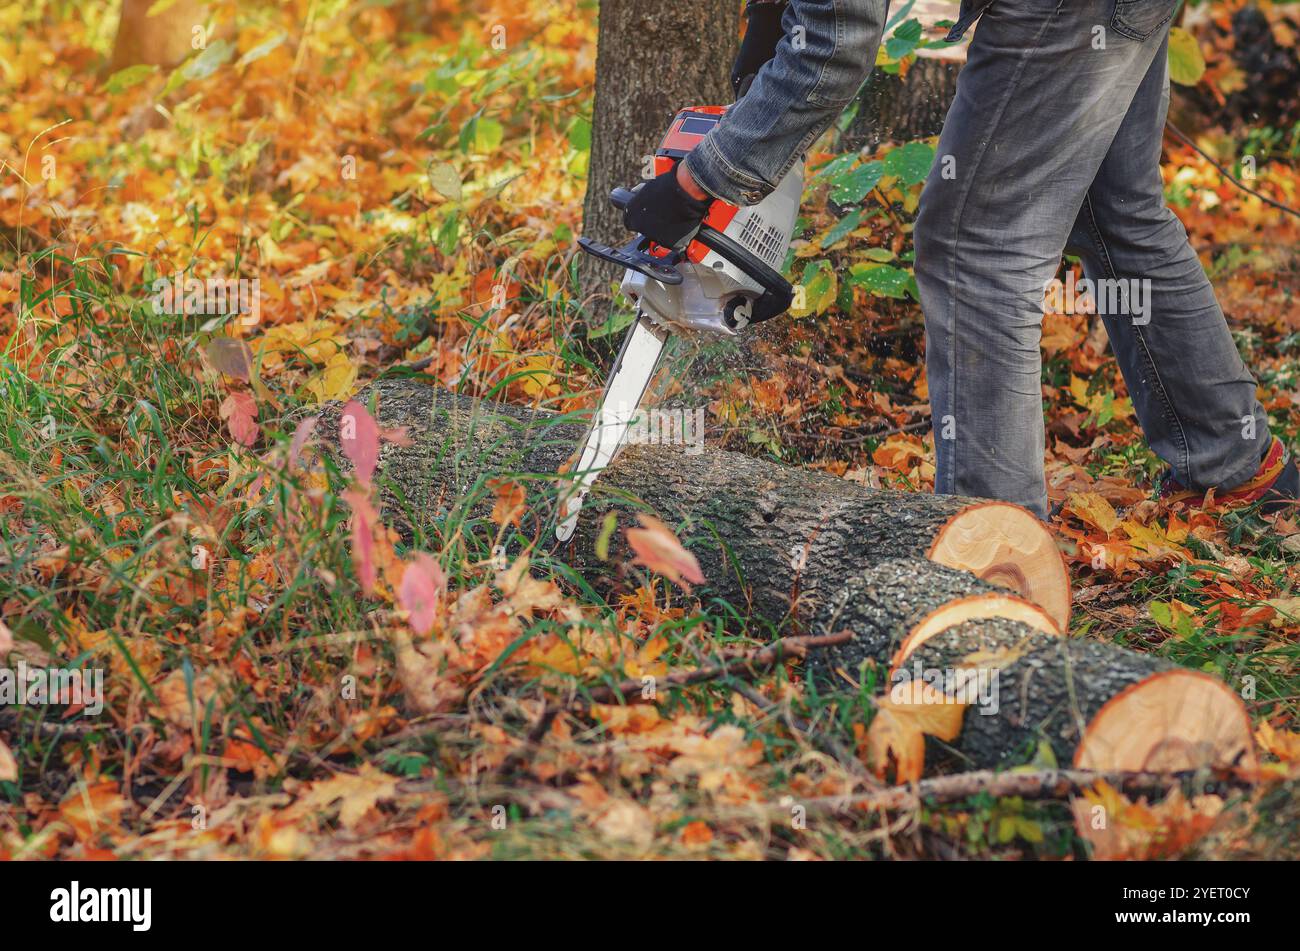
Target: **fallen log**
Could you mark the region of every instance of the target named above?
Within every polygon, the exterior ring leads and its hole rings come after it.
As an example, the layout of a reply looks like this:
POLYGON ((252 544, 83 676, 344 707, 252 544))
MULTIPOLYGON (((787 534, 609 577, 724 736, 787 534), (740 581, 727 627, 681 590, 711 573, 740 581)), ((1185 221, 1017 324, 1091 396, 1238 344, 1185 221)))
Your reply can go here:
POLYGON ((1255 767, 1255 755, 1250 720, 1240 698, 1223 682, 1204 673, 1177 666, 1167 660, 1098 641, 1050 637, 1018 621, 968 621, 930 637, 909 654, 907 675, 954 671, 959 684, 979 671, 993 674, 991 692, 995 701, 982 709, 968 708, 955 748, 973 769, 1020 767, 1041 756, 1044 742, 1050 748, 1056 763, 1075 769, 1142 772, 1170 772, 1207 768, 1255 767))
POLYGON ((1040 606, 963 571, 921 559, 907 558, 886 561, 850 578, 818 612, 813 629, 820 632, 850 630, 855 635, 845 643, 810 651, 807 663, 808 677, 820 684, 839 688, 859 686, 868 669, 875 669, 878 688, 926 642, 940 634, 956 630, 973 631, 972 642, 984 643, 984 639, 1014 623, 1016 632, 1031 631, 1044 638, 1059 638, 1063 631, 1040 606))
MULTIPOLYGON (((1038 605, 1060 630, 1068 624, 1070 600, 1068 572, 1049 530, 1030 513, 1012 504, 959 497, 875 490, 827 474, 787 467, 737 453, 657 445, 629 445, 603 474, 588 502, 573 541, 559 555, 592 583, 607 583, 624 552, 621 531, 614 533, 607 562, 595 554, 607 512, 617 512, 620 527, 630 527, 634 511, 652 511, 672 527, 698 559, 708 583, 700 596, 729 602, 740 614, 778 625, 793 614, 807 621, 821 598, 838 590, 843 580, 879 562, 901 557, 923 558, 966 571, 1038 605)), ((389 521, 409 532, 414 526, 436 534, 449 525, 458 537, 491 549, 497 531, 485 518, 492 505, 491 480, 513 479, 528 490, 527 516, 520 531, 532 545, 547 547, 554 524, 556 478, 585 430, 579 419, 460 396, 405 378, 374 383, 380 423, 386 427, 408 427, 410 445, 385 444, 380 457, 380 482, 389 521)), ((328 445, 337 445, 338 406, 325 413, 317 431, 328 445)))

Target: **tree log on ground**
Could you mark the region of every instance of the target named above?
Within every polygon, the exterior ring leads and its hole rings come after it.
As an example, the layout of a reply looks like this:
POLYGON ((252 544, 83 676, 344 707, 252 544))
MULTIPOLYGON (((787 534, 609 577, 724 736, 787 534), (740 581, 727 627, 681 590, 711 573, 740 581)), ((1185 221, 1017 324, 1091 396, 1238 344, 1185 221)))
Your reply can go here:
MULTIPOLYGON (((787 467, 736 453, 657 445, 626 447, 597 482, 572 541, 557 554, 593 584, 607 584, 626 554, 623 529, 634 525, 634 511, 651 511, 673 528, 699 561, 708 585, 698 593, 730 603, 741 615, 777 625, 794 611, 806 624, 820 599, 838 590, 845 579, 883 561, 903 557, 923 558, 968 571, 992 584, 1003 585, 1042 608, 1060 630, 1069 623, 1069 576, 1049 530, 1028 512, 1010 504, 950 496, 875 490, 822 473, 787 467), (620 512, 606 563, 596 557, 596 543, 609 511, 620 512)), ((493 500, 490 480, 512 478, 530 491, 521 533, 540 548, 551 544, 558 470, 568 461, 585 429, 575 416, 565 417, 451 394, 415 380, 389 379, 374 384, 381 426, 408 426, 413 444, 384 446, 380 475, 389 522, 408 532, 415 526, 438 535, 440 517, 455 523, 460 536, 490 550, 496 527, 485 520, 493 500)), ((336 445, 337 406, 322 421, 320 436, 336 445)))
POLYGON ((984 630, 984 621, 1016 622, 1016 628, 1036 631, 1043 637, 1060 637, 1062 629, 1040 606, 981 580, 967 572, 920 559, 908 558, 886 561, 850 578, 819 610, 813 628, 821 633, 849 629, 855 636, 845 644, 811 651, 807 662, 809 678, 833 688, 857 687, 868 669, 875 668, 877 690, 881 689, 898 666, 910 665, 909 658, 931 638, 967 623, 976 634, 984 630))

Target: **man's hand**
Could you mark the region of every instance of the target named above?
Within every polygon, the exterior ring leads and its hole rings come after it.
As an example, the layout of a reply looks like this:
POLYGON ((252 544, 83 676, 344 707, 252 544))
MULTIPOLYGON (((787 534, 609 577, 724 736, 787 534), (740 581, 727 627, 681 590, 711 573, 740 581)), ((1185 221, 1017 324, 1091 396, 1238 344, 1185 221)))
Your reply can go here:
POLYGON ((696 186, 680 161, 675 167, 638 187, 624 212, 624 224, 630 230, 646 236, 659 245, 677 250, 684 248, 695 235, 711 204, 708 195, 696 186), (683 177, 689 185, 683 184, 683 177))

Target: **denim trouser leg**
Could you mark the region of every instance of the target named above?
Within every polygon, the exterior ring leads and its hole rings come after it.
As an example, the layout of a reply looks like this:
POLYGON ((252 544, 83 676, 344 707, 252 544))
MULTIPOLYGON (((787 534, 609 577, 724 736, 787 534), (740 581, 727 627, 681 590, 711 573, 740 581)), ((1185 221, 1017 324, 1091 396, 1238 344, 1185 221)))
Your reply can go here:
POLYGON ((1044 516, 1046 509, 1040 343, 1043 294, 1073 233, 1093 275, 1150 280, 1146 314, 1112 313, 1106 325, 1151 446, 1193 487, 1245 480, 1254 471, 1259 447, 1242 442, 1243 417, 1254 417, 1259 439, 1267 439, 1264 417, 1208 283, 1179 223, 1164 205, 1158 160, 1167 92, 1165 39, 1176 0, 1116 4, 1109 0, 995 0, 982 15, 941 137, 935 167, 925 188, 916 228, 917 278, 926 319, 928 376, 937 454, 936 491, 1010 500, 1044 516))

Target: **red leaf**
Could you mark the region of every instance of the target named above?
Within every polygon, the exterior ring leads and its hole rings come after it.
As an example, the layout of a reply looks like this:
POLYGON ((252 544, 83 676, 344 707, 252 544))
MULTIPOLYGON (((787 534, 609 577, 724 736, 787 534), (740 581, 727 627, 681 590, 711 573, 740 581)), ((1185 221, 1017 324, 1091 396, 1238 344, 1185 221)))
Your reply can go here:
POLYGON ((220 417, 226 420, 232 438, 240 445, 251 447, 256 443, 260 430, 256 420, 258 413, 256 402, 248 391, 237 390, 230 393, 220 407, 220 417))
POLYGON ((703 584, 705 579, 694 555, 685 550, 673 532, 661 521, 649 515, 639 514, 638 519, 642 527, 628 529, 626 533, 629 544, 638 556, 633 563, 643 565, 653 571, 660 573, 689 592, 690 588, 688 583, 703 584))
POLYGON ((368 485, 377 466, 379 449, 379 429, 376 422, 363 405, 352 399, 344 406, 340 419, 340 441, 344 453, 354 466, 358 480, 364 485, 368 485))
POLYGON ((446 586, 446 577, 438 562, 427 553, 416 552, 405 568, 399 588, 398 601, 401 607, 410 614, 409 624, 416 634, 425 635, 433 628, 438 602, 446 586))
POLYGON ((379 520, 367 493, 354 490, 346 490, 341 496, 351 506, 353 513, 351 524, 352 555, 356 572, 364 594, 369 595, 374 593, 377 576, 375 557, 374 529, 379 520))

